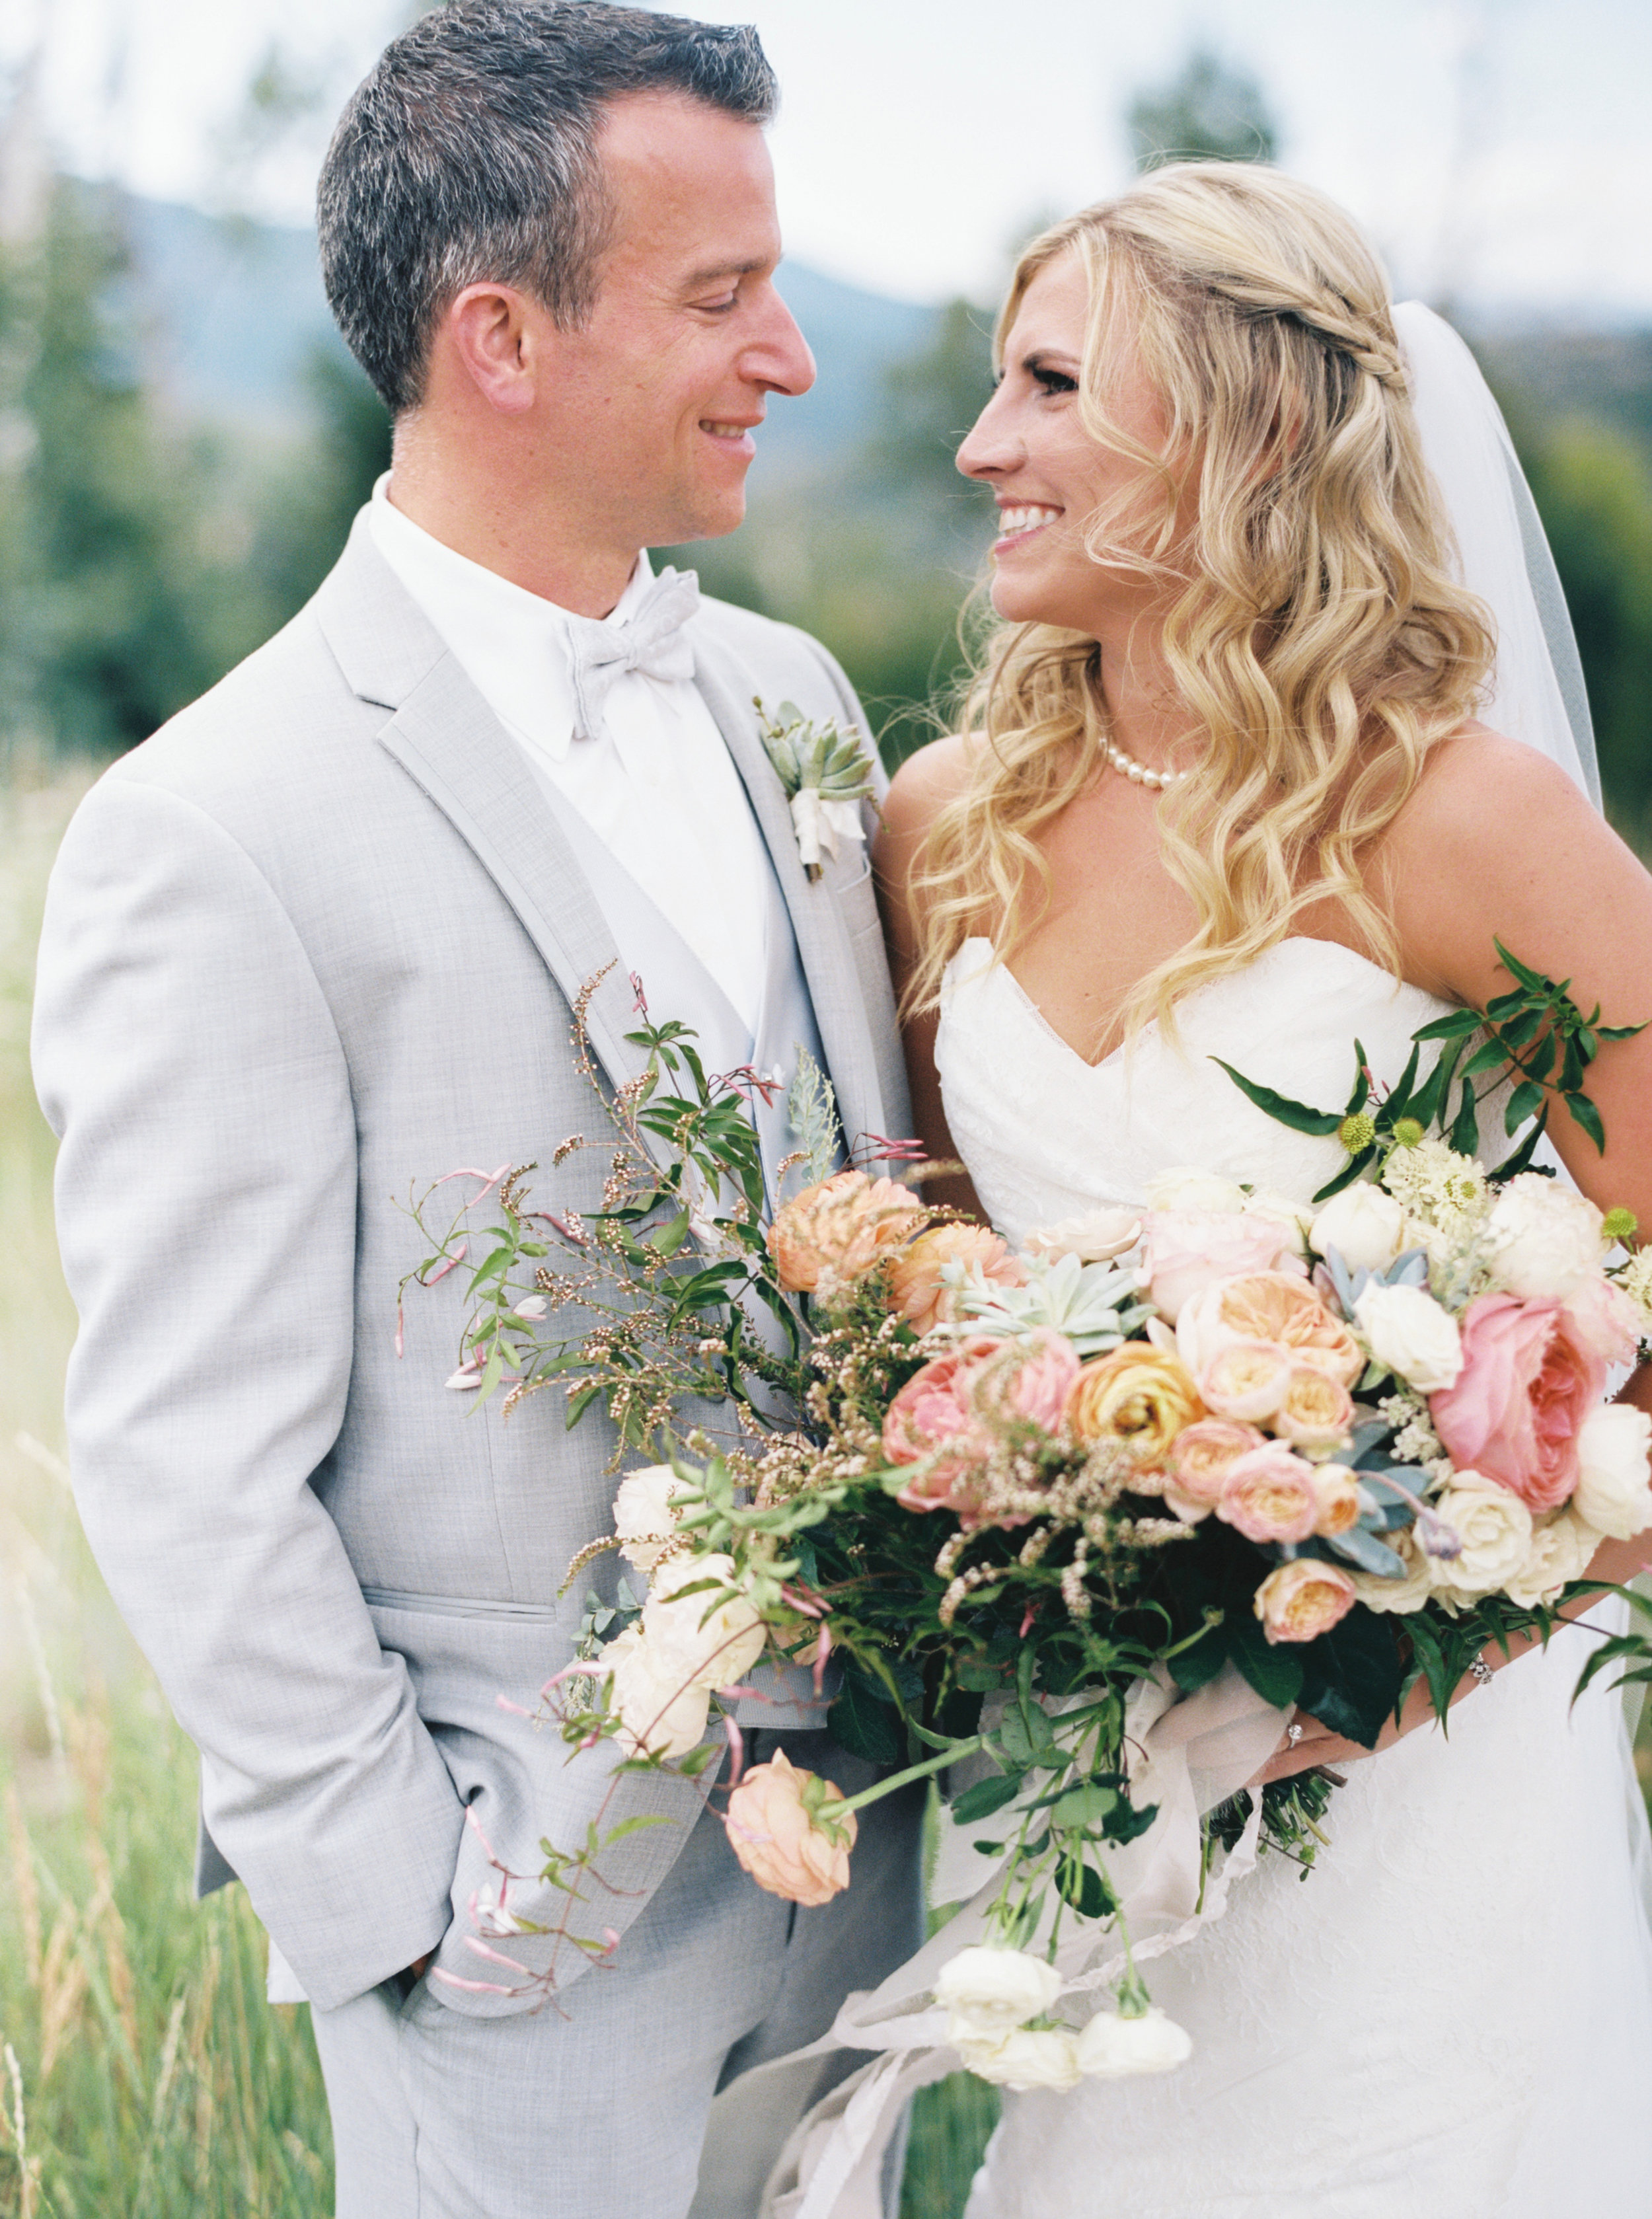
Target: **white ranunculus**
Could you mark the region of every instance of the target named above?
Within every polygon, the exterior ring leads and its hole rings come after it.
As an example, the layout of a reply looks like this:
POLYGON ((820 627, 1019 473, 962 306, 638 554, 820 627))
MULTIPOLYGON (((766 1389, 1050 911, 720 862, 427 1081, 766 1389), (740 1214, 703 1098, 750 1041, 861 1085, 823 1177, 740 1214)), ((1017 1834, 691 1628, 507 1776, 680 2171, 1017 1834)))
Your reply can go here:
POLYGON ((1241 1185, 1195 1166, 1177 1166, 1168 1170, 1149 1183, 1144 1197, 1147 1209, 1158 1212, 1182 1211, 1220 1214, 1244 1210, 1247 1198, 1241 1185))
POLYGON ((1577 1437, 1581 1474, 1572 1503, 1578 1515, 1601 1535, 1629 1539, 1652 1525, 1652 1470, 1648 1464, 1652 1447, 1652 1417, 1627 1402, 1601 1405, 1587 1418, 1577 1437))
POLYGON ((1384 1533, 1379 1538, 1400 1557, 1405 1567, 1404 1576, 1388 1578, 1357 1569, 1351 1574, 1359 1601, 1374 1612, 1408 1615, 1421 1610, 1435 1589, 1433 1561, 1423 1549, 1413 1526, 1384 1533))
POLYGON ((1486 1224, 1483 1239, 1495 1287, 1523 1299, 1564 1299, 1576 1292, 1602 1265, 1607 1246, 1602 1233, 1603 1214, 1588 1198, 1562 1181, 1525 1172, 1511 1181, 1499 1194, 1486 1224))
POLYGON ((683 1555, 668 1559, 653 1577, 642 1619, 643 1634, 662 1669, 674 1674, 679 1682, 692 1681, 710 1689, 734 1686, 755 1665, 767 1643, 767 1630, 756 1609, 742 1592, 718 1595, 717 1588, 734 1588, 736 1567, 727 1554, 683 1555), (692 1586, 699 1592, 682 1593, 692 1586))
POLYGON ((1394 1372, 1416 1392, 1425 1395, 1443 1391, 1456 1383, 1463 1364, 1461 1335, 1456 1321, 1424 1289, 1406 1285, 1388 1286, 1369 1282, 1356 1302, 1354 1321, 1376 1361, 1394 1372))
POLYGON ((1036 2030, 1019 2028, 994 2041, 981 2041, 949 2036, 971 2071, 988 2082, 1021 2092, 1043 2088, 1064 2092, 1076 2086, 1080 2077, 1075 2038, 1069 2030, 1054 2029, 1036 2030))
MULTIPOLYGON (((1518 1574, 1506 1582, 1506 1590, 1512 1601, 1525 1608, 1555 1601, 1566 1582, 1581 1577, 1599 1544, 1600 1535, 1567 1509, 1536 1525, 1527 1560, 1518 1574)), ((1652 1523, 1652 1501, 1648 1501, 1648 1522, 1652 1523)))
POLYGON ((621 1481, 613 1506, 615 1531, 621 1539, 621 1553, 637 1569, 646 1574, 653 1570, 676 1530, 680 1514, 674 1501, 688 1489, 669 1464, 658 1464, 626 1474, 621 1481))
POLYGON ((1102 2079, 1171 2071, 1184 2063, 1192 2054, 1193 2042, 1188 2032, 1156 2006, 1150 2006, 1145 2015, 1133 2017, 1104 2011, 1091 2020, 1080 2034, 1078 2043, 1078 2064, 1081 2074, 1102 2079))
POLYGON ((1320 1254, 1334 1249, 1351 1269, 1383 1272, 1401 1254, 1406 1237, 1406 1213, 1399 1202, 1377 1186, 1359 1180, 1327 1201, 1313 1221, 1310 1237, 1313 1248, 1320 1254))
POLYGON ((1050 2011, 1062 1986, 1061 1976, 1053 1966, 1023 1951, 977 1945, 964 1949, 943 1965, 934 1985, 936 2000, 973 2038, 991 2040, 1050 2011))
POLYGON ((593 1670, 612 1673, 612 1707, 621 1721, 620 1744, 629 1754, 675 1758, 685 1755, 705 1738, 711 1694, 705 1686, 686 1683, 683 1674, 651 1650, 641 1629, 633 1625, 605 1646, 593 1662, 593 1670))
POLYGON ((1026 1254, 1053 1262, 1071 1254, 1084 1264, 1111 1261, 1134 1246, 1142 1235, 1142 1212, 1123 1206, 1099 1206, 1029 1234, 1023 1243, 1026 1254))
POLYGON ((1531 1551, 1534 1520, 1526 1505, 1506 1489, 1472 1470, 1461 1470, 1432 1506, 1441 1519, 1455 1531, 1463 1545, 1456 1559, 1431 1559, 1435 1586, 1449 1594, 1472 1596, 1498 1591, 1522 1573, 1531 1551))

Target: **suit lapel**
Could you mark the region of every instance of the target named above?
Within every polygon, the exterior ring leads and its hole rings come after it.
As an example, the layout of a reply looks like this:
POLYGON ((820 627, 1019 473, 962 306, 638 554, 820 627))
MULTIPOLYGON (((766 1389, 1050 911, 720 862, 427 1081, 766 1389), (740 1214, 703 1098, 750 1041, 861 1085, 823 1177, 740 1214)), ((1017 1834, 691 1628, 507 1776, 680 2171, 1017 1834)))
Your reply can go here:
POLYGON ((640 1073, 645 1059, 623 1037, 635 1019, 632 991, 598 902, 571 846, 545 802, 520 751, 373 547, 363 518, 315 606, 323 632, 357 695, 394 711, 376 737, 451 824, 516 915, 572 1008, 592 980, 606 972, 588 1005, 586 1022, 593 1047, 615 1088, 640 1073))
POLYGON ((717 722, 738 771, 765 842, 792 924, 847 1140, 885 1131, 885 1112, 866 1016, 856 991, 857 970, 848 933, 828 875, 811 884, 802 867, 788 799, 763 748, 748 681, 732 656, 696 629, 696 685, 717 722))

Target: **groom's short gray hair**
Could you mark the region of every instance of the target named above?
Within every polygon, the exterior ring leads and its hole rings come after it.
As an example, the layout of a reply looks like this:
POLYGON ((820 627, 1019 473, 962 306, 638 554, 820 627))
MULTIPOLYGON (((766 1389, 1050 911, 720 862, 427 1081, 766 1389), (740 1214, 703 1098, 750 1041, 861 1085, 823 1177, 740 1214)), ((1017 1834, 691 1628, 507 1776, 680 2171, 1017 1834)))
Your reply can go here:
POLYGON ((328 298, 345 339, 393 413, 419 401, 431 335, 440 313, 464 285, 488 280, 521 287, 566 327, 577 328, 590 317, 610 216, 596 146, 605 105, 630 92, 678 92, 760 125, 773 115, 776 82, 753 27, 713 25, 599 0, 450 0, 390 44, 345 109, 322 168, 317 196, 321 263, 328 298))

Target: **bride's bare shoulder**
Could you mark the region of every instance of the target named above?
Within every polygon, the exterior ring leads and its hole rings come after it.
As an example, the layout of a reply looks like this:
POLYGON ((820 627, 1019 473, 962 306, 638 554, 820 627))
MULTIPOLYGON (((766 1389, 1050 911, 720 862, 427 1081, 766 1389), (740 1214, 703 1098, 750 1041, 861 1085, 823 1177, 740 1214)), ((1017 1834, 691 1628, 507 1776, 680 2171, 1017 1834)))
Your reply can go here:
POLYGON ((898 840, 920 840, 937 815, 967 788, 978 743, 960 736, 949 736, 928 743, 907 757, 896 773, 882 807, 888 833, 898 840))

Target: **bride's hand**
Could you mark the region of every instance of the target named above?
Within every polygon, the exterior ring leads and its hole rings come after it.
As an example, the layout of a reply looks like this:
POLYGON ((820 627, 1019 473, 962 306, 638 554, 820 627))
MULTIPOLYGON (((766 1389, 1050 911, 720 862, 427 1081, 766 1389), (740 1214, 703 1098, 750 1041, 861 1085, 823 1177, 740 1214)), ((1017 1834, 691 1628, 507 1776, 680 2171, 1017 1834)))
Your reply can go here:
MULTIPOLYGON (((1374 1750, 1333 1733, 1307 1712, 1297 1712, 1292 1726, 1301 1728, 1301 1737, 1292 1743, 1287 1736, 1251 1786, 1261 1786, 1320 1766, 1339 1769, 1392 1746, 1405 1735, 1433 1721, 1436 1714, 1425 1684, 1419 1681, 1411 1691, 1397 1723, 1392 1717, 1384 1725, 1374 1750)), ((1472 1689, 1475 1682, 1468 1679, 1454 1700, 1472 1689)))

